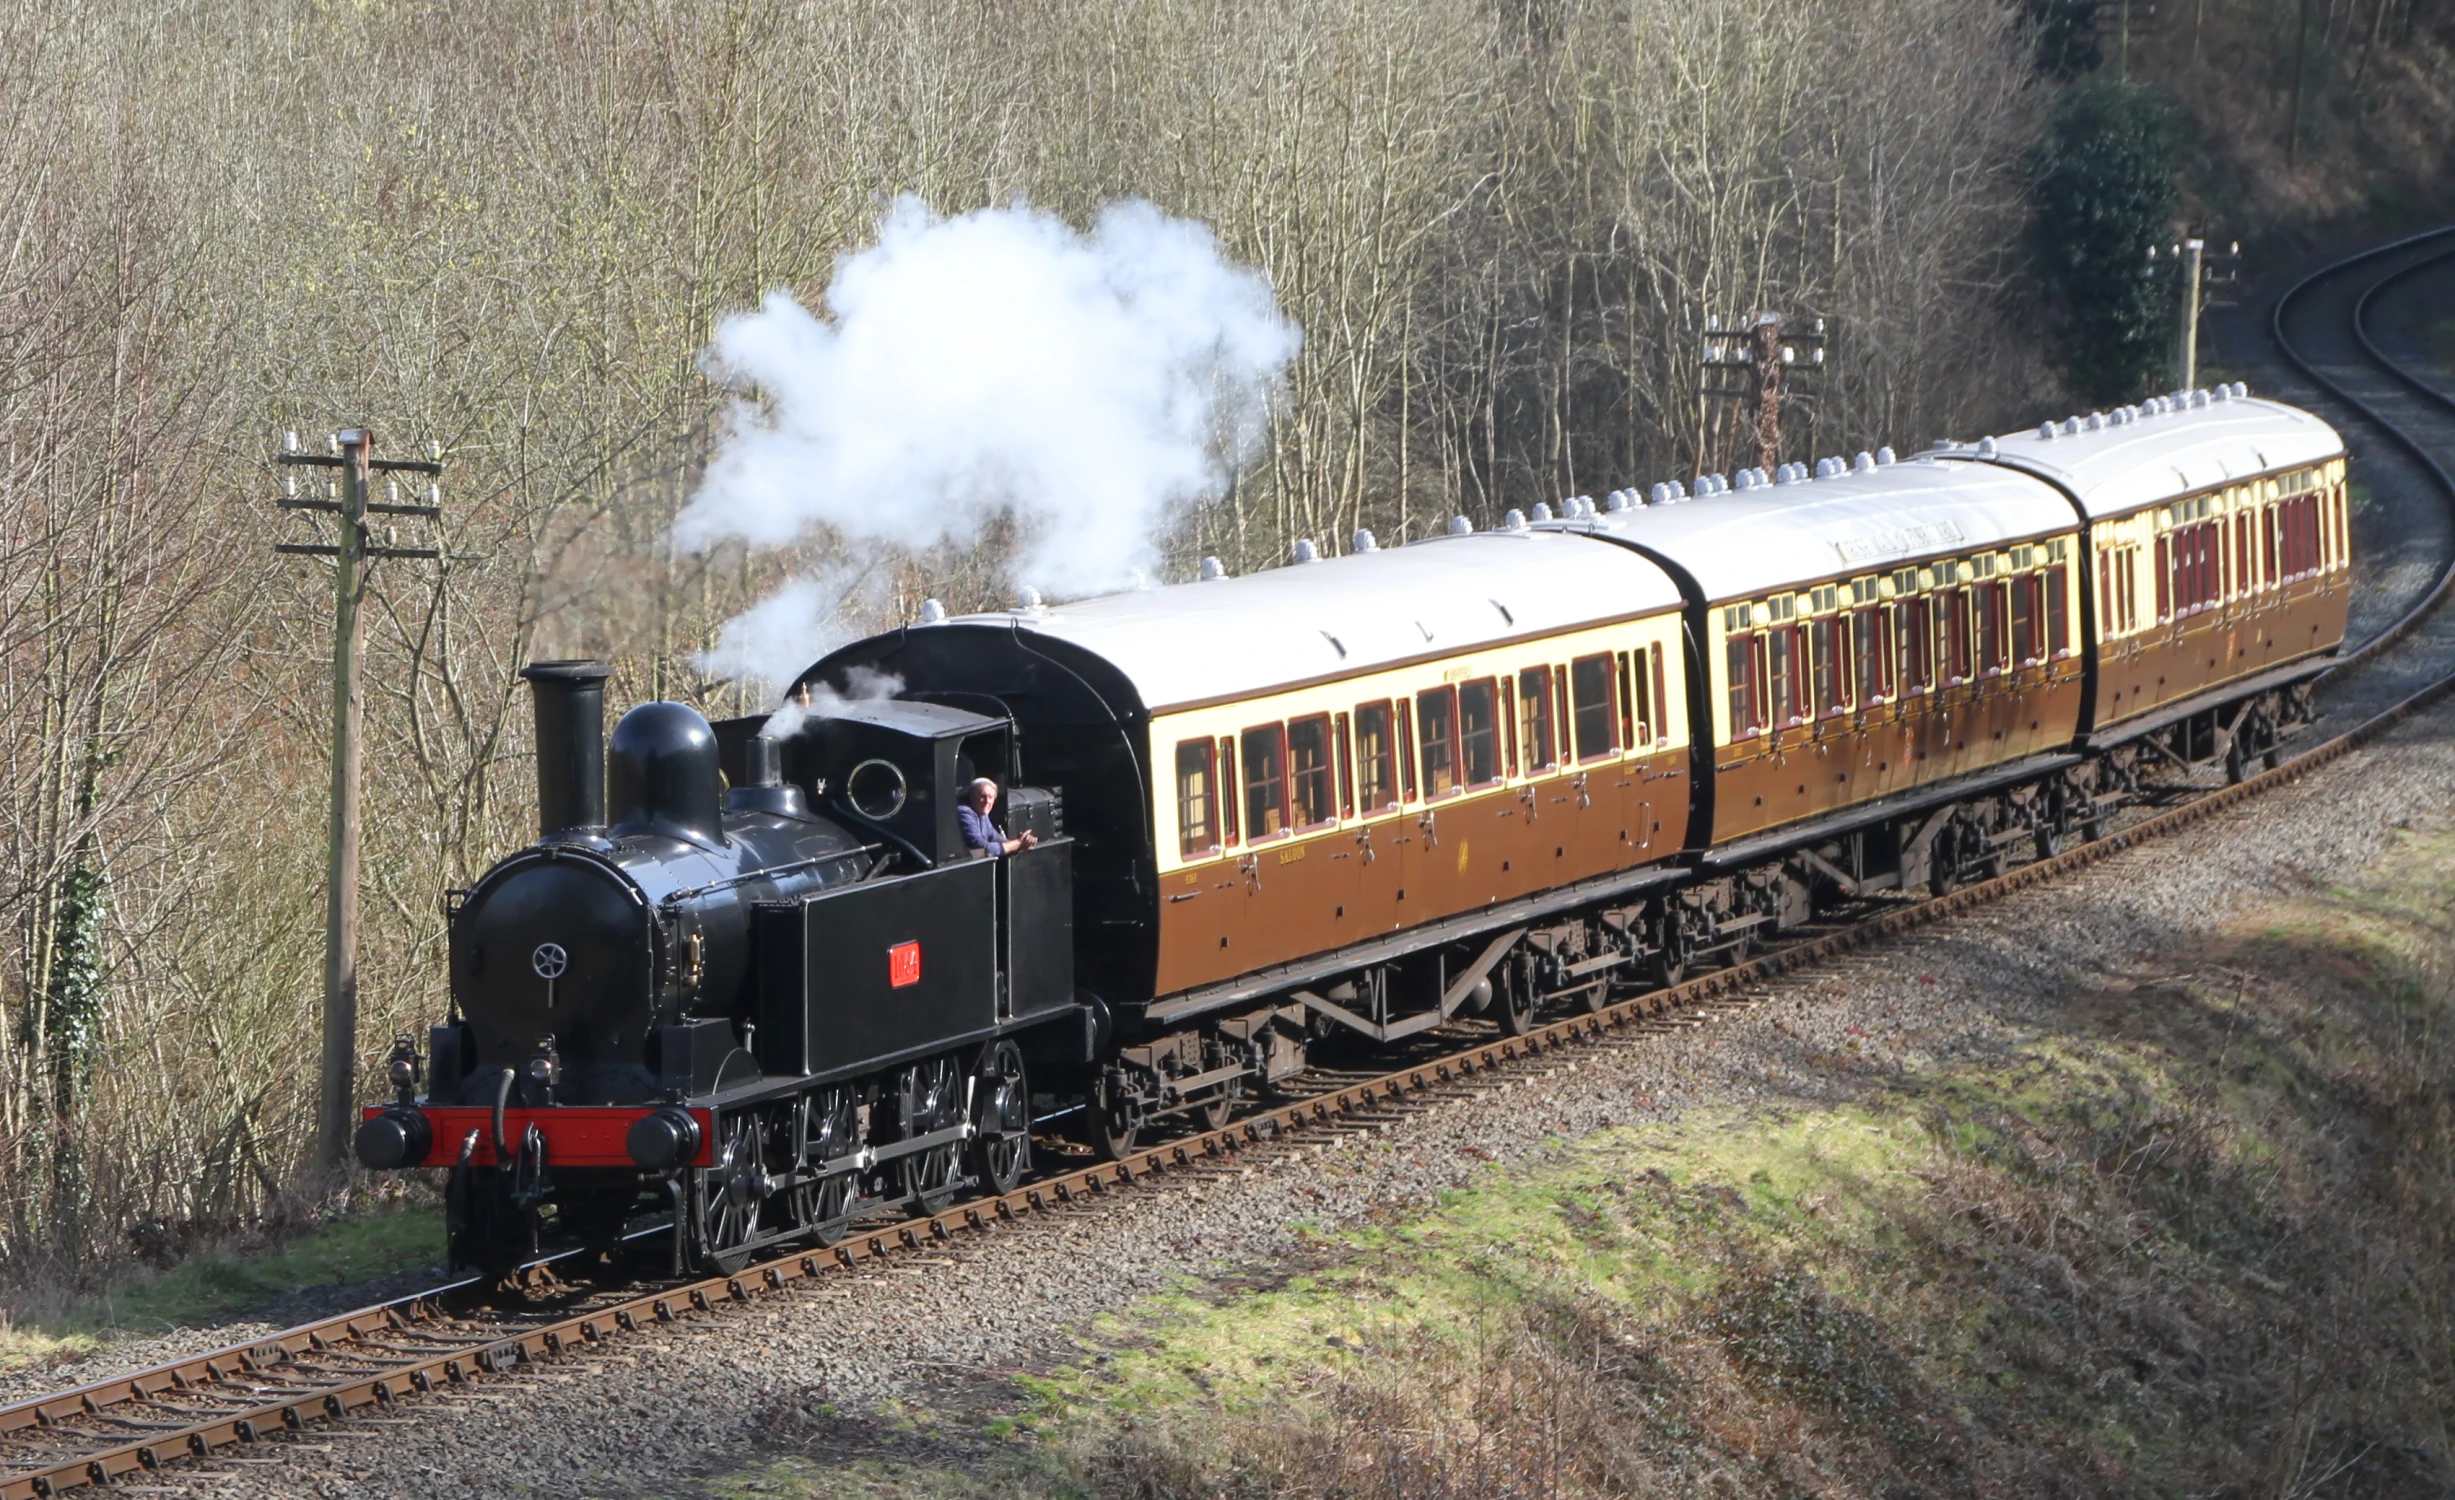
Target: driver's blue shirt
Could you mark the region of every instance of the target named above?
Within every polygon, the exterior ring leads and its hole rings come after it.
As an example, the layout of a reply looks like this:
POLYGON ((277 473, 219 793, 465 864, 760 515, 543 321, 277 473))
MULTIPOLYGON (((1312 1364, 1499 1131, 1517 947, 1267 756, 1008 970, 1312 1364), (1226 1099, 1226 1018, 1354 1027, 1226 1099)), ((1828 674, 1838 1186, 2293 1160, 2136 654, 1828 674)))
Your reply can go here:
POLYGON ((958 807, 958 817, 965 843, 972 848, 982 850, 992 856, 1002 855, 1005 838, 988 815, 966 804, 958 807))

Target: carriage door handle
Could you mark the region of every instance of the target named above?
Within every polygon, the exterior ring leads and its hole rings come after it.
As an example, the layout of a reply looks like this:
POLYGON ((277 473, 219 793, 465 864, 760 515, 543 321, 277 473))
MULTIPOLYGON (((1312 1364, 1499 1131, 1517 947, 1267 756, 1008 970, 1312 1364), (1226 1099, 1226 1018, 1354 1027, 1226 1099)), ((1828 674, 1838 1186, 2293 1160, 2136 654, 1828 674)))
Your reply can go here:
POLYGON ((1248 883, 1250 889, 1258 893, 1262 887, 1259 875, 1259 859, 1257 854, 1247 854, 1239 862, 1240 871, 1248 883))
POLYGON ((1591 799, 1588 790, 1588 773, 1580 772, 1573 781, 1573 787, 1577 795, 1579 808, 1591 807, 1591 799))
POLYGON ((1437 813, 1432 810, 1426 810, 1419 820, 1419 828, 1423 831, 1427 847, 1438 847, 1439 842, 1437 834, 1437 813))
POLYGON ((1522 788, 1519 795, 1525 809, 1528 822, 1536 821, 1539 816, 1538 802, 1539 798, 1535 786, 1530 783, 1522 788))
POLYGON ((1372 842, 1372 830, 1369 824, 1358 829, 1355 841, 1362 851, 1367 864, 1375 862, 1377 858, 1372 842))

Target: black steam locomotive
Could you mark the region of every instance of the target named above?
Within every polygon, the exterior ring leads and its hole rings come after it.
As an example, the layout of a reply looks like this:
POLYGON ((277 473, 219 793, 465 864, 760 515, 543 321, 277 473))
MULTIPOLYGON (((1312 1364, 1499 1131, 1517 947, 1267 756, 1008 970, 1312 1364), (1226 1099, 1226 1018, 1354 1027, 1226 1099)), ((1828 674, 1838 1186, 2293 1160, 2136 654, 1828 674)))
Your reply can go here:
POLYGON ((945 704, 892 699, 841 706, 788 740, 762 734, 758 718, 713 724, 681 703, 643 703, 603 735, 603 664, 544 661, 524 671, 536 695, 540 838, 449 899, 452 1019, 432 1029, 423 1061, 410 1037, 396 1041, 390 1068, 398 1102, 365 1112, 356 1152, 370 1168, 446 1167, 454 1263, 500 1269, 554 1240, 609 1243, 642 1213, 671 1212, 678 1262, 707 1270, 736 1268, 761 1246, 789 1238, 834 1239, 849 1222, 888 1205, 936 1208, 965 1190, 1010 1190, 1027 1167, 1032 1121, 1028 1068, 1080 1068, 1097 1045, 1074 989, 1070 844, 1050 793, 1016 785, 1012 723, 945 704), (1038 846, 1002 859, 969 858, 957 828, 957 796, 977 774, 1001 782, 1008 831, 1036 833, 1038 846))

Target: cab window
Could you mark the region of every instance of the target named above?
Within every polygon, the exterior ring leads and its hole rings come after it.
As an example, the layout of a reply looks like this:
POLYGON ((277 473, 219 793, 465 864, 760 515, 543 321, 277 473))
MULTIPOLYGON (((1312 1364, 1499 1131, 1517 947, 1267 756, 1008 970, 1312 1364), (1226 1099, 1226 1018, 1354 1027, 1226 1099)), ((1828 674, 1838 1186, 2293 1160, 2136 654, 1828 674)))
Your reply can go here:
POLYGON ((1216 803, 1215 753, 1209 738, 1180 742, 1176 754, 1177 795, 1180 835, 1180 856, 1191 858, 1214 852, 1220 847, 1215 813, 1216 803))

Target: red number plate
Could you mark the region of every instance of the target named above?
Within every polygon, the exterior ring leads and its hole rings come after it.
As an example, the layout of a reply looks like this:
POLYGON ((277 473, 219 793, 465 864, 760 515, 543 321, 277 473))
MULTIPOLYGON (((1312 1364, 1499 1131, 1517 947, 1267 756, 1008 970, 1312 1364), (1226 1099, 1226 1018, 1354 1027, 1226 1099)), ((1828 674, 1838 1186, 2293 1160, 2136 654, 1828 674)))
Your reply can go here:
POLYGON ((917 940, 895 945, 888 950, 891 987, 899 988, 917 984, 921 975, 921 948, 917 940))

